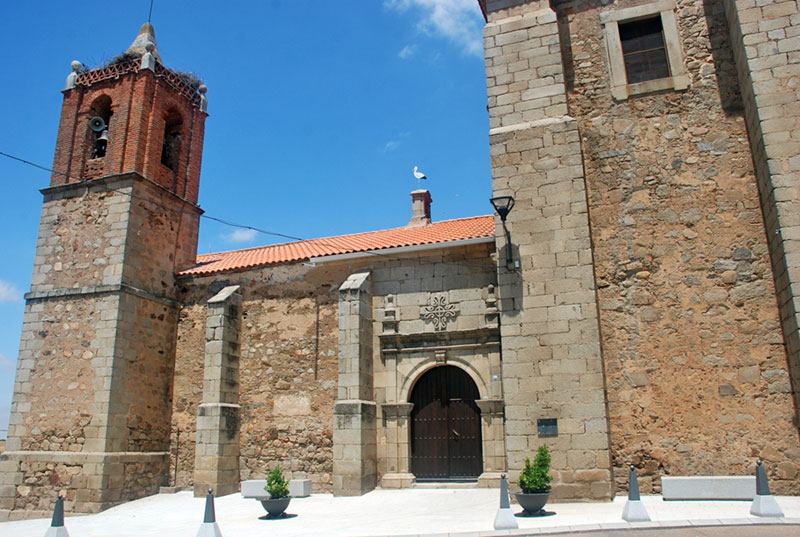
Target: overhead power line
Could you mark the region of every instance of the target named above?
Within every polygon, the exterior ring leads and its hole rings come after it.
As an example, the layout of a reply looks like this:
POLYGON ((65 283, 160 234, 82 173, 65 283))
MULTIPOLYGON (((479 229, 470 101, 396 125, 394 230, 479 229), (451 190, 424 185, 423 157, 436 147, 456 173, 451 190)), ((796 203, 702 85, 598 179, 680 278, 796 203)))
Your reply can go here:
MULTIPOLYGON (((118 189, 112 188, 97 182, 89 182, 81 178, 67 174, 8 153, 0 151, 0 155, 47 172, 59 175, 83 184, 87 187, 98 187, 108 192, 127 196, 135 200, 143 201, 172 212, 177 212, 181 214, 197 214, 196 212, 169 206, 152 199, 143 197, 118 189)), ((255 231, 262 234, 287 239, 293 241, 304 241, 311 240, 293 235, 265 230, 255 226, 237 223, 224 219, 206 214, 201 214, 200 217, 209 220, 231 227, 255 231)), ((368 250, 360 253, 371 255, 385 259, 401 259, 401 256, 386 252, 381 252, 373 250, 368 250)), ((460 263, 441 260, 435 263, 463 267, 486 268, 486 265, 480 265, 466 262, 460 263)), ((327 243, 322 239, 312 239, 318 244, 324 246, 337 247, 337 245, 327 243)), ((196 206, 193 202, 174 194, 178 198, 188 204, 196 206)))

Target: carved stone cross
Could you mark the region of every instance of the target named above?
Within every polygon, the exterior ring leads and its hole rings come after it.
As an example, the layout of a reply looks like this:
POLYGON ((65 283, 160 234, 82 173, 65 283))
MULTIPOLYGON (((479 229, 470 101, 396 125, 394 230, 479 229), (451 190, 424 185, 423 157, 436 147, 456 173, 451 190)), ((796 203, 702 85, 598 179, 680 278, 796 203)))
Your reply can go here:
POLYGON ((454 304, 449 304, 446 295, 442 294, 440 295, 433 295, 430 301, 430 305, 423 307, 421 316, 424 320, 432 322, 436 331, 442 331, 446 329, 448 322, 455 319, 459 312, 454 304))

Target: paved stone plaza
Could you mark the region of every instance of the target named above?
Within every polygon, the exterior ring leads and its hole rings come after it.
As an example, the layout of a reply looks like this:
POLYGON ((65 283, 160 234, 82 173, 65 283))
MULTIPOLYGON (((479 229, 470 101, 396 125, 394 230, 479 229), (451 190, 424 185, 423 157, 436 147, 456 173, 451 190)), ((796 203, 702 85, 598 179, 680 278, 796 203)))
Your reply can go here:
MULTIPOLYGON (((263 520, 265 512, 259 503, 234 494, 216 499, 215 506, 218 525, 224 537, 301 536, 350 537, 400 535, 459 535, 463 537, 485 535, 534 535, 542 533, 586 530, 736 524, 794 524, 800 534, 800 497, 777 497, 786 519, 757 518, 749 515, 750 501, 727 501, 665 502, 658 496, 643 496, 643 501, 653 521, 629 524, 620 518, 627 498, 619 496, 612 502, 551 503, 545 507, 554 515, 539 518, 516 517, 521 531, 493 531, 493 522, 499 502, 498 489, 416 489, 376 490, 359 497, 334 497, 329 494, 315 494, 307 498, 292 500, 288 510, 290 517, 277 520, 263 520)), ((73 537, 164 537, 194 537, 203 519, 204 500, 186 491, 171 495, 162 494, 127 503, 98 514, 66 518, 65 526, 73 537)), ((5 537, 27 537, 43 535, 50 520, 38 519, 0 523, 0 533, 5 537)), ((511 505, 515 513, 522 510, 515 504, 511 505)))

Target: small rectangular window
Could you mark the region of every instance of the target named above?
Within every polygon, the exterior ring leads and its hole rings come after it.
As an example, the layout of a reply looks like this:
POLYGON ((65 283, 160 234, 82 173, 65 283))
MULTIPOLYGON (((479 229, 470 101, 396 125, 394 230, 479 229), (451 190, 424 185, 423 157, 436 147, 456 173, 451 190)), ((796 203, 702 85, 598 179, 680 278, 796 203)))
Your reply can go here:
POLYGON ((686 90, 690 84, 690 79, 684 63, 680 35, 677 23, 675 0, 657 0, 652 3, 625 8, 613 9, 600 13, 600 21, 604 27, 605 43, 609 70, 611 95, 617 101, 626 99, 631 96, 667 90, 686 90))
POLYGON ((619 33, 628 84, 631 84, 669 77, 670 73, 661 18, 657 16, 652 18, 619 24, 619 33))

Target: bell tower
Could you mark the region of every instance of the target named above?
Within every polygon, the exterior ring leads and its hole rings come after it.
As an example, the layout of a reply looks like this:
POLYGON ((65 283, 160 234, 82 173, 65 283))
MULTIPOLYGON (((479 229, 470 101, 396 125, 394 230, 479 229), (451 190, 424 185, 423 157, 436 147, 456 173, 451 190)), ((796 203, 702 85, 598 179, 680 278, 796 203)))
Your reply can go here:
POLYGON ((146 22, 128 50, 100 69, 85 70, 75 61, 66 82, 50 186, 42 190, 44 199, 31 287, 26 303, 6 453, 0 467, 5 479, 0 487, 0 510, 29 510, 36 516, 50 510, 59 493, 64 494, 68 512, 96 512, 122 502, 157 492, 167 479, 173 370, 178 313, 174 272, 195 262, 200 211, 197 204, 207 103, 204 86, 197 79, 165 68, 157 49, 153 27, 146 22))

